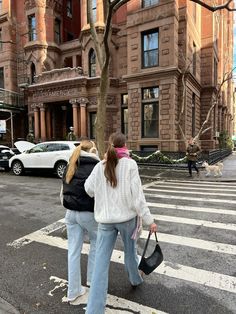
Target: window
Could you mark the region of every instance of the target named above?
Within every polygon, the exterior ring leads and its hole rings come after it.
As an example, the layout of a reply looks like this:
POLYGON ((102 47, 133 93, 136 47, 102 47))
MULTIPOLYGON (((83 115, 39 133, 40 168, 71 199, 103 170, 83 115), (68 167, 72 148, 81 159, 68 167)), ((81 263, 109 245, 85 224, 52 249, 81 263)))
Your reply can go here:
MULTIPOLYGON (((97 0, 92 0, 92 18, 94 22, 96 21, 97 17, 97 7, 96 9, 97 3, 96 5, 97 0)), ((89 9, 88 7, 87 10, 87 20, 89 24, 89 22, 88 13, 89 9)), ((88 2, 87 3, 88 5, 88 2)))
POLYGON ((28 17, 28 27, 29 41, 33 41, 36 40, 36 19, 34 14, 29 16, 28 17))
POLYGON ((142 89, 142 137, 155 138, 159 136, 159 88, 157 87, 153 87, 149 88, 146 88, 142 89))
POLYGON ((217 61, 214 57, 214 86, 216 86, 218 81, 218 66, 217 61))
POLYGON ((122 94, 121 97, 121 130, 123 134, 128 135, 128 94, 122 94))
POLYGON ((32 62, 30 70, 31 72, 31 84, 35 83, 36 70, 34 62, 33 64, 32 62))
POLYGON ((73 18, 72 17, 72 0, 67 0, 67 8, 66 6, 67 17, 73 18))
POLYGON ((143 0, 142 2, 142 6, 143 8, 158 4, 159 2, 159 0, 143 0))
POLYGON ((89 52, 89 76, 91 77, 95 77, 96 75, 96 55, 94 49, 91 49, 89 52))
POLYGON ((65 57, 64 62, 64 67, 68 67, 73 68, 73 58, 71 57, 65 57))
POLYGON ((194 93, 192 95, 192 137, 195 137, 195 128, 196 112, 196 97, 194 93))
POLYGON ((5 88, 4 79, 4 67, 0 67, 0 88, 4 88, 3 89, 5 88))
POLYGON ((158 50, 159 42, 159 37, 158 30, 151 30, 153 31, 143 33, 142 36, 142 65, 144 68, 158 66, 159 60, 159 54, 158 50))
POLYGON ((0 28, 0 50, 4 49, 3 48, 2 37, 2 28, 0 28))
POLYGON ((58 44, 60 44, 61 40, 61 21, 59 19, 55 19, 54 28, 54 32, 55 42, 58 44))
POLYGON ((96 112, 91 112, 89 113, 90 129, 90 138, 93 139, 95 138, 95 124, 96 116, 96 112))
POLYGON ((193 74, 195 77, 196 73, 197 59, 197 52, 195 43, 193 41, 193 60, 192 58, 193 62, 192 60, 193 64, 193 68, 192 66, 193 70, 193 74))

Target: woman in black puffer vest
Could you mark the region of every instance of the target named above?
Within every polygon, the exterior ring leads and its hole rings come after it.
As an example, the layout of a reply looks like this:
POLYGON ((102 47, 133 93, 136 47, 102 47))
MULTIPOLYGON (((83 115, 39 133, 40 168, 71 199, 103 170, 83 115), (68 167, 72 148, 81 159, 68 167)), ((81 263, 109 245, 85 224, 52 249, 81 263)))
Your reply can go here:
POLYGON ((67 301, 71 304, 76 304, 79 300, 77 299, 87 291, 81 284, 81 271, 80 262, 81 254, 84 238, 84 233, 87 232, 90 240, 90 249, 88 258, 87 275, 87 285, 90 285, 95 257, 97 230, 97 224, 94 218, 94 199, 88 196, 84 188, 84 184, 96 164, 99 160, 94 142, 86 140, 84 140, 74 151, 71 157, 63 178, 62 201, 63 205, 67 210, 65 220, 67 228, 68 244, 68 289, 66 301, 67 301))

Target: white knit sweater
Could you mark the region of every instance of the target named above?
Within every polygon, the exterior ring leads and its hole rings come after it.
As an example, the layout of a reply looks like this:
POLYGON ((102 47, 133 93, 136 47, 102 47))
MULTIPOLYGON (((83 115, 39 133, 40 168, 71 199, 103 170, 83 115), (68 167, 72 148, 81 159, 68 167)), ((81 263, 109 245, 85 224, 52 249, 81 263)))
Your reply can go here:
POLYGON ((127 221, 138 215, 141 216, 145 224, 149 225, 153 223, 153 218, 148 207, 144 196, 136 162, 134 160, 126 158, 121 158, 116 167, 117 185, 114 189, 107 181, 104 174, 104 161, 99 162, 95 167, 85 183, 85 189, 89 196, 95 197, 95 209, 94 209, 96 221, 100 223, 118 223, 127 221))

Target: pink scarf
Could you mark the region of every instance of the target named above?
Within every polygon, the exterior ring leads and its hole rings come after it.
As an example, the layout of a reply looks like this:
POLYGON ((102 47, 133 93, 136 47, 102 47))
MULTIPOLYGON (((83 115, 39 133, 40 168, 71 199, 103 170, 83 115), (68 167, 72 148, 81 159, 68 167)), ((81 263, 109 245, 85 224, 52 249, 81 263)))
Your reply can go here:
POLYGON ((129 152, 126 146, 122 146, 124 147, 116 147, 114 148, 116 152, 118 158, 120 159, 124 157, 129 158, 131 158, 129 154, 129 152))

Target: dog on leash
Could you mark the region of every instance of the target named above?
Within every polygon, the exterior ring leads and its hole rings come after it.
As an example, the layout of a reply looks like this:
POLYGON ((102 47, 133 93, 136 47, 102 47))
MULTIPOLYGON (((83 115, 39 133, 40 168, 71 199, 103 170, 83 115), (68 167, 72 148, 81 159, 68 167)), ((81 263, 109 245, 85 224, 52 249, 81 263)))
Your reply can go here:
POLYGON ((206 176, 212 175, 210 174, 213 173, 214 173, 214 176, 222 176, 223 164, 224 163, 219 162, 214 165, 209 165, 207 161, 204 161, 202 165, 204 168, 205 166, 206 172, 207 170, 206 176))

